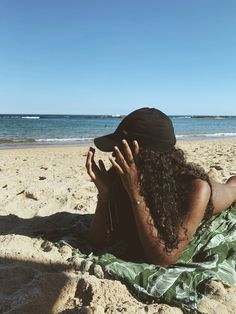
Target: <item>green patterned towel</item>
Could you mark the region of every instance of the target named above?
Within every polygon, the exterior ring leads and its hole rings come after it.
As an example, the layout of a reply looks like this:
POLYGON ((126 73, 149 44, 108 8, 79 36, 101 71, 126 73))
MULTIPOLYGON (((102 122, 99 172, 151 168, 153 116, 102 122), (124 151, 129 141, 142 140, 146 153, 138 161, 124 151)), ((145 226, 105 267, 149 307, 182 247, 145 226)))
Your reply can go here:
POLYGON ((116 279, 120 280, 127 285, 136 297, 144 301, 150 301, 166 303, 171 305, 180 307, 184 312, 197 313, 197 304, 206 294, 206 284, 212 280, 217 280, 222 282, 227 285, 236 285, 236 206, 212 218, 207 228, 200 226, 197 231, 192 240, 182 253, 176 264, 167 268, 145 263, 141 263, 127 262, 117 258, 113 255, 107 253, 100 256, 95 256, 91 254, 85 258, 85 261, 92 261, 102 266, 104 271, 116 279))

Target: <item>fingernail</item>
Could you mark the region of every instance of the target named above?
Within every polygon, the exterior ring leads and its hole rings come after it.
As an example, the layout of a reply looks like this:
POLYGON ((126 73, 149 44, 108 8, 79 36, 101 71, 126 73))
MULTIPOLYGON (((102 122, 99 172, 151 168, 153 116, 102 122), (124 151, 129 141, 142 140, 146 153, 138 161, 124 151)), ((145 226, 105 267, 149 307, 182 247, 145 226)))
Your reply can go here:
POLYGON ((116 146, 113 148, 116 150, 118 150, 118 147, 116 146))

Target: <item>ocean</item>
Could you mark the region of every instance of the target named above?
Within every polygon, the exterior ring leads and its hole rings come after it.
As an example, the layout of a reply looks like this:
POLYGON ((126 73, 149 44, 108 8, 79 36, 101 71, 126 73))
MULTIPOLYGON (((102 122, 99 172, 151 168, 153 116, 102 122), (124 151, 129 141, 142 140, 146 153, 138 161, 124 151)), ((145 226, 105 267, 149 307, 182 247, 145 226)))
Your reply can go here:
MULTIPOLYGON (((78 115, 0 115, 0 147, 46 145, 72 145, 89 144, 93 142, 94 137, 110 133, 114 131, 122 119, 120 116, 78 115)), ((170 116, 173 122, 177 139, 186 140, 224 138, 236 138, 236 116, 187 116, 170 116)))

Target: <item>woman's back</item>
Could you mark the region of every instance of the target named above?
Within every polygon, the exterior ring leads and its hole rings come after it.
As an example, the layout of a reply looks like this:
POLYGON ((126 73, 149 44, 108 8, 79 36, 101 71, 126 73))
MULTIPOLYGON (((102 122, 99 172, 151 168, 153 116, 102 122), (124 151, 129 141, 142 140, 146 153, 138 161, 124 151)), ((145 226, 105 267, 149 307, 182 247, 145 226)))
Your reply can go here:
MULTIPOLYGON (((122 241, 125 247, 122 257, 131 260, 144 260, 144 252, 139 236, 138 230, 136 225, 135 218, 132 208, 132 204, 130 200, 129 196, 124 188, 120 179, 115 172, 112 167, 110 170, 110 175, 112 178, 112 183, 110 191, 110 208, 111 212, 110 221, 110 229, 112 229, 111 236, 112 243, 122 241)), ((192 176, 180 175, 178 179, 185 193, 181 206, 187 207, 188 203, 188 199, 192 198, 191 194, 194 189, 194 183, 196 179, 193 179, 192 176)), ((211 203, 211 199, 209 198, 208 204, 206 209, 206 213, 202 213, 202 217, 206 216, 207 211, 211 210, 212 205, 211 203)), ((187 208, 179 210, 180 212, 184 212, 186 217, 188 215, 187 208)), ((171 218, 175 221, 175 216, 171 218)), ((182 237, 185 237, 184 233, 182 237)), ((183 228, 183 229, 185 233, 185 229, 183 228)))
POLYGON ((208 220, 212 215, 226 209, 236 198, 236 189, 235 179, 230 180, 227 184, 223 185, 213 182, 202 168, 186 161, 183 151, 175 147, 176 140, 172 123, 168 116, 155 108, 142 108, 133 112, 123 119, 114 133, 95 139, 95 145, 100 149, 106 152, 113 151, 114 158, 109 158, 113 167, 107 174, 104 165, 101 160, 98 167, 94 161, 94 148, 89 151, 86 165, 89 174, 99 190, 97 207, 90 234, 95 242, 99 244, 106 243, 108 230, 115 240, 123 239, 126 244, 131 255, 136 256, 142 255, 142 259, 156 264, 163 265, 173 264, 189 242, 201 223, 208 220))

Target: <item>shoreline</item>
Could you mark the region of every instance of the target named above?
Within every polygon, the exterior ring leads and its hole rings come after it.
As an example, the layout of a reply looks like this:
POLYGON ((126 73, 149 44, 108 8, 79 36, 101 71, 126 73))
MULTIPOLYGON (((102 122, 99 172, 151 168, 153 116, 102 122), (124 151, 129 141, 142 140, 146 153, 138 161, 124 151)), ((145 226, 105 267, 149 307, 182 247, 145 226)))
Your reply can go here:
MULTIPOLYGON (((0 151, 3 150, 26 149, 47 148, 61 148, 65 147, 68 148, 83 147, 87 147, 94 146, 94 142, 92 141, 87 141, 89 142, 79 143, 67 143, 59 144, 58 142, 54 144, 55 143, 45 143, 45 142, 41 144, 38 142, 34 142, 26 143, 22 142, 22 144, 16 143, 7 143, 1 144, 0 142, 0 151)), ((209 137, 205 138, 185 138, 177 139, 176 144, 177 147, 179 143, 185 143, 210 142, 236 142, 236 137, 224 137, 214 138, 209 137)))

